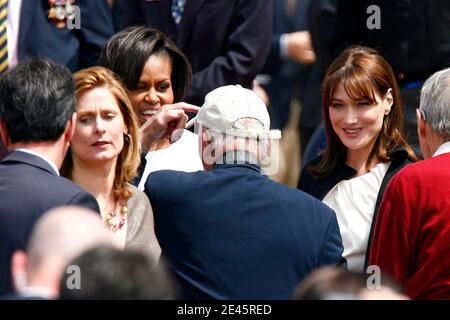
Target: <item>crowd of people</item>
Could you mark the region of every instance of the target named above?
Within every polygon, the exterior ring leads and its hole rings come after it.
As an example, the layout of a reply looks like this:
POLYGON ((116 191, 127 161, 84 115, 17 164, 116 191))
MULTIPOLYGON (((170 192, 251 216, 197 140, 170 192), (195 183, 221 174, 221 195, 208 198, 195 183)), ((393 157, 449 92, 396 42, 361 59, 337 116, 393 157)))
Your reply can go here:
MULTIPOLYGON (((0 2, 0 299, 449 299, 450 299, 450 173, 450 51, 437 50, 433 66, 410 70, 392 56, 389 45, 375 41, 372 33, 353 35, 343 19, 344 1, 271 0, 171 1, 42 1, 31 10, 29 0, 0 2), (300 146, 324 144, 320 155, 306 155, 296 189, 274 180, 265 173, 265 165, 276 158, 293 99, 301 103, 300 146), (73 16, 52 13, 69 11, 75 4, 84 14, 78 31, 68 27, 73 16), (336 30, 325 30, 322 40, 317 23, 327 14, 336 30), (415 120, 411 122, 411 92, 420 93, 415 120), (403 129, 417 123, 417 139, 403 129), (258 83, 257 73, 270 73, 267 83, 258 83), (370 285, 371 269, 380 280, 378 285, 370 285), (315 115, 322 114, 322 126, 315 115)), ((382 10, 397 10, 379 1, 382 10)), ((359 5, 348 14, 358 14, 359 5)))

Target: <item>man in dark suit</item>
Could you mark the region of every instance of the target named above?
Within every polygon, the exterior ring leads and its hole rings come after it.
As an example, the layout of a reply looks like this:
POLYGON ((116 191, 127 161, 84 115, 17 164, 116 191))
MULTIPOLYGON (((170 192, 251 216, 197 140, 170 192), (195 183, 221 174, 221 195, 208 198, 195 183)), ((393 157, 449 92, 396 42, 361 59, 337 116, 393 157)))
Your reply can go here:
POLYGON ((46 57, 58 63, 65 65, 72 71, 95 65, 101 51, 110 37, 114 34, 113 27, 111 9, 105 0, 80 0, 72 1, 80 10, 80 16, 75 18, 71 21, 61 22, 57 17, 53 19, 49 18, 50 1, 23 0, 20 12, 18 43, 18 58, 19 62, 27 57, 34 56, 46 57), (76 21, 79 18, 79 29, 76 28, 76 21))
POLYGON ((295 287, 309 272, 324 265, 345 263, 342 257, 343 248, 335 213, 325 205, 300 191, 290 188, 271 180, 262 173, 260 164, 268 155, 274 131, 270 131, 270 119, 264 104, 253 91, 237 86, 226 86, 216 89, 207 95, 204 103, 195 120, 202 143, 202 159, 206 171, 187 173, 167 170, 151 173, 145 187, 146 194, 151 198, 155 219, 155 229, 163 254, 178 281, 181 298, 186 299, 289 299, 295 287))
POLYGON ((11 289, 10 259, 14 251, 25 248, 32 228, 37 219, 46 211, 51 208, 64 205, 78 205, 99 211, 98 205, 94 197, 67 179, 59 177, 58 169, 62 163, 73 135, 76 120, 74 86, 71 72, 65 67, 45 59, 32 59, 24 62, 13 68, 0 79, 0 132, 2 140, 10 152, 0 163, 0 294, 8 293, 11 289))
MULTIPOLYGON (((307 66, 315 62, 315 55, 312 47, 309 33, 307 30, 307 13, 310 0, 274 0, 274 15, 272 44, 271 49, 262 73, 270 75, 270 82, 263 86, 266 90, 269 96, 270 103, 269 108, 269 113, 271 118, 272 128, 283 129, 287 124, 290 111, 291 100, 294 98, 302 102, 302 97, 311 93, 304 91, 308 75, 311 67, 307 66)), ((308 121, 315 123, 316 121, 305 112, 305 117, 308 117, 308 121)), ((305 110, 302 103, 302 115, 305 110)))
POLYGON ((218 87, 228 84, 239 84, 251 89, 253 80, 264 64, 267 55, 270 49, 272 30, 272 0, 195 0, 177 1, 185 4, 180 8, 172 7, 176 4, 170 0, 153 1, 139 0, 129 0, 123 10, 123 25, 128 26, 138 24, 144 24, 161 30, 171 37, 188 57, 194 73, 193 84, 186 101, 196 105, 202 105, 206 93, 218 87))
MULTIPOLYGON (((0 32, 2 36, 7 36, 7 40, 0 39, 0 49, 7 49, 0 51, 0 61, 6 61, 0 65, 0 74, 28 57, 46 57, 58 63, 65 65, 72 71, 95 65, 100 53, 107 41, 114 34, 110 7, 105 0, 83 0, 71 1, 80 9, 78 17, 76 11, 65 10, 63 5, 58 12, 63 14, 58 18, 68 17, 70 12, 75 14, 71 20, 58 19, 56 15, 56 5, 51 5, 51 1, 21 0, 8 0, 1 9, 3 15, 6 11, 6 16, 0 20, 0 32), (53 16, 49 13, 53 9, 53 16)), ((6 154, 6 149, 0 140, 0 161, 6 154)))

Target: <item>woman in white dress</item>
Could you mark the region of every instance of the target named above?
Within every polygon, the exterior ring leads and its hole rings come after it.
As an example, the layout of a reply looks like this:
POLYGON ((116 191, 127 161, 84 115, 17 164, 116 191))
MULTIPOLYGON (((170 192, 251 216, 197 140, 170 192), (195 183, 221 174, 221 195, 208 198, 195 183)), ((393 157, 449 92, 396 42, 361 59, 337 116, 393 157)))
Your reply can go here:
MULTIPOLYGON (((189 89, 192 78, 192 72, 188 61, 184 55, 171 40, 158 30, 145 27, 130 27, 120 32, 111 38, 103 51, 99 60, 99 64, 110 69, 118 75, 128 89, 133 106, 138 116, 140 128, 151 126, 152 121, 156 121, 155 116, 165 108, 173 108, 173 102, 182 102, 189 89)), ((173 137, 169 136, 149 145, 143 143, 143 151, 145 155, 145 168, 139 182, 139 189, 143 190, 148 174, 153 171, 165 169, 179 170, 188 172, 204 170, 198 150, 198 138, 194 133, 184 130, 179 140, 174 141, 173 137)), ((144 143, 146 136, 144 132, 142 137, 144 143)))
POLYGON ((363 272, 370 245, 371 231, 376 220, 376 212, 381 201, 385 187, 394 174, 405 165, 417 159, 411 146, 407 143, 403 131, 402 107, 398 85, 391 67, 381 55, 371 48, 358 46, 347 48, 328 68, 323 84, 322 103, 325 127, 327 135, 327 147, 323 154, 306 165, 302 172, 299 182, 299 188, 326 203, 336 212, 344 247, 343 255, 348 261, 348 269, 363 272))

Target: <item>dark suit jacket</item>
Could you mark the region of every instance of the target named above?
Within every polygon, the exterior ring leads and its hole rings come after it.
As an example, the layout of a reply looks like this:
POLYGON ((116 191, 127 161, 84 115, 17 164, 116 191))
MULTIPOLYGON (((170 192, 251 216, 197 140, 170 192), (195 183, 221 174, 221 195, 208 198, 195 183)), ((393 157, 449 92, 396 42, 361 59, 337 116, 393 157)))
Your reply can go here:
MULTIPOLYGON (((272 46, 262 73, 270 75, 271 79, 270 83, 264 87, 269 95, 270 103, 269 111, 271 118, 271 128, 282 129, 287 125, 290 108, 290 103, 292 98, 302 99, 303 93, 311 67, 297 63, 280 55, 280 38, 284 33, 288 33, 307 30, 307 13, 310 0, 297 0, 295 10, 289 16, 288 3, 289 0, 274 0, 274 12, 272 46)), ((311 94, 309 91, 305 94, 311 94)), ((304 110, 302 107, 302 116, 304 110)))
POLYGON ((33 226, 43 213, 54 207, 68 205, 77 205, 89 208, 99 212, 99 207, 94 197, 69 180, 58 176, 50 165, 41 158, 19 151, 13 151, 0 164, 0 284, 0 296, 11 291, 11 276, 10 269, 11 257, 14 251, 25 249, 33 226))
POLYGON ((201 171, 189 173, 168 170, 151 173, 144 188, 151 201, 154 211, 155 231, 163 252, 179 283, 181 298, 188 299, 289 299, 296 285, 312 270, 328 264, 337 264, 345 261, 341 256, 343 249, 338 225, 334 212, 319 201, 304 193, 272 181, 256 166, 244 164, 237 165, 217 165, 210 172, 201 171))
POLYGON ((46 57, 56 62, 67 66, 72 72, 86 67, 95 65, 101 51, 106 44, 107 40, 113 35, 113 28, 111 10, 105 0, 77 0, 75 4, 80 7, 81 15, 81 26, 80 30, 64 28, 58 29, 53 22, 48 19, 49 1, 23 0, 21 9, 18 53, 20 61, 30 56, 37 56, 46 57))
POLYGON ((250 89, 253 79, 262 67, 270 48, 272 28, 272 0, 188 0, 185 6, 179 34, 171 15, 171 0, 128 0, 123 9, 123 25, 145 24, 160 29, 171 37, 188 57, 193 69, 194 75, 193 86, 186 100, 197 105, 203 104, 204 97, 207 93, 220 86, 231 84, 240 84, 250 89))

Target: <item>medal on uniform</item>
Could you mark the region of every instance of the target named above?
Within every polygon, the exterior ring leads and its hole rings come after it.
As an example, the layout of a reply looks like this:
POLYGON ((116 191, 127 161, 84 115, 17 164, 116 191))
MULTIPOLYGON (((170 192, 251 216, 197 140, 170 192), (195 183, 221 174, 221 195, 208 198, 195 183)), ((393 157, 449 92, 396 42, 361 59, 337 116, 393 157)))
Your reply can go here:
POLYGON ((67 19, 73 19, 75 14, 75 9, 74 11, 73 5, 75 4, 75 0, 49 0, 50 7, 48 11, 48 19, 59 29, 65 28, 67 25, 67 19))

